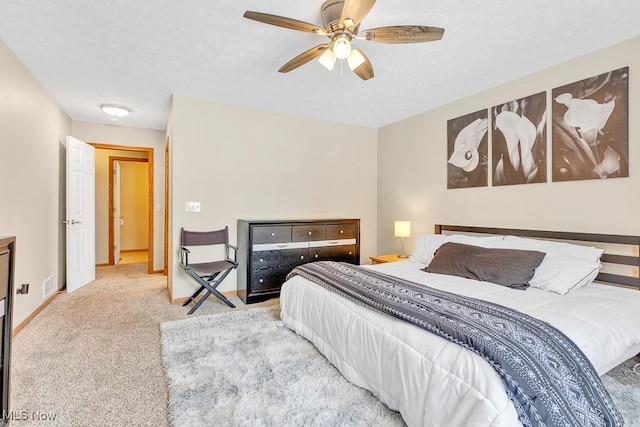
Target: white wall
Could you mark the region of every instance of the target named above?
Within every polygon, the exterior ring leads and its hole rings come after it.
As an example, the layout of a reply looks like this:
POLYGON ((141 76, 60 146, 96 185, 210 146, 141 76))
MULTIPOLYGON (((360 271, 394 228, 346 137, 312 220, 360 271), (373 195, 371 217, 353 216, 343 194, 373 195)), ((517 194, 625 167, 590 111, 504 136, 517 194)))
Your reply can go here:
MULTIPOLYGON (((177 267, 180 228, 210 230, 229 226, 231 241, 235 244, 237 219, 283 218, 361 218, 361 261, 366 262, 376 251, 376 192, 377 172, 376 147, 377 131, 372 128, 347 125, 178 96, 174 96, 170 124, 171 199, 170 224, 172 232, 170 251, 170 276, 173 299, 188 296, 195 288, 192 281, 177 267), (185 213, 186 201, 200 201, 202 209, 201 213, 185 213)), ((223 291, 236 291, 235 273, 219 288, 223 291)))
POLYGON ((165 132, 160 130, 154 130, 84 122, 72 121, 72 136, 84 141, 105 144, 132 147, 154 148, 154 247, 153 251, 154 255, 153 265, 155 270, 164 270, 164 264, 164 211, 164 168, 165 132), (160 211, 155 209, 159 203, 160 211))
POLYGON ((64 212, 59 201, 60 166, 65 164, 59 160, 64 154, 64 142, 71 129, 71 121, 68 117, 0 39, 0 235, 16 235, 16 245, 15 286, 30 283, 29 295, 15 295, 13 317, 14 328, 22 322, 43 303, 42 282, 51 275, 61 287, 64 282, 63 256, 58 257, 64 247, 59 245, 59 236, 63 236, 64 228, 61 224, 64 212))
MULTIPOLYGON (((400 239, 393 237, 393 220, 407 219, 412 221, 412 237, 405 246, 412 249, 417 232, 433 232, 433 223, 576 231, 621 234, 640 234, 640 200, 638 196, 640 155, 640 104, 640 86, 638 82, 640 66, 640 37, 568 62, 385 127, 378 131, 378 245, 381 252, 399 251, 400 239), (604 180, 592 180, 447 190, 447 146, 446 123, 449 119, 570 83, 625 66, 630 66, 629 101, 629 151, 630 177, 604 180)), ((550 149, 551 135, 548 126, 548 144, 550 149)), ((548 156, 549 176, 551 160, 548 156)), ((546 103, 550 106, 550 94, 546 103)))

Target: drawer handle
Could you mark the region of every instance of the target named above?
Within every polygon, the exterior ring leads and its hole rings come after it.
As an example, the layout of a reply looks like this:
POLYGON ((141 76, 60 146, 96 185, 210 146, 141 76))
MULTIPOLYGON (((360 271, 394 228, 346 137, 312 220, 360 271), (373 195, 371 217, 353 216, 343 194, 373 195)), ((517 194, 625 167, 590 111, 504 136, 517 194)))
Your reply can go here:
POLYGON ((300 255, 300 259, 304 259, 304 258, 303 254, 301 257, 300 255))
POLYGON ((262 259, 260 259, 259 262, 262 263, 265 261, 262 259))
POLYGON ((344 231, 342 230, 340 230, 340 234, 344 234, 344 231))
POLYGON ((352 255, 352 252, 350 251, 347 253, 350 255, 352 255))
POLYGON ((315 254, 315 258, 317 259, 319 257, 318 254, 315 254))
POLYGON ((288 247, 288 244, 280 244, 275 246, 279 247, 277 248, 284 248, 288 247))
POLYGON ((263 279, 260 279, 259 282, 262 283, 263 283, 263 279))
POLYGON ((271 233, 271 236, 274 237, 275 235, 275 233, 271 233))
POLYGON ((311 230, 310 232, 309 230, 308 235, 311 236, 312 234, 311 230))
POLYGON ((339 243, 339 241, 332 241, 328 242, 330 245, 334 245, 339 243))

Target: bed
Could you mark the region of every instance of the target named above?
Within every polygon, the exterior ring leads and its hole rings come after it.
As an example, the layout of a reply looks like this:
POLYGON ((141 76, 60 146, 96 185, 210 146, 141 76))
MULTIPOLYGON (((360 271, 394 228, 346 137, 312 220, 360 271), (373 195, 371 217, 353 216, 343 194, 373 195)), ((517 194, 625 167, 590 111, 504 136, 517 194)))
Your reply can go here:
MULTIPOLYGON (((409 426, 520 426, 519 416, 505 389, 505 382, 485 358, 455 343, 398 319, 360 305, 299 275, 294 275, 284 284, 281 294, 281 318, 288 327, 312 342, 349 381, 369 390, 393 410, 399 411, 409 426)), ((366 267, 379 272, 402 278, 434 288, 510 307, 555 326, 580 348, 600 376, 640 351, 640 285, 637 268, 639 264, 640 240, 637 236, 627 236, 436 225, 435 236, 444 233, 478 233, 495 235, 504 241, 504 235, 559 240, 607 246, 598 256, 604 265, 614 266, 614 273, 595 270, 587 282, 563 294, 539 288, 530 287, 524 291, 466 278, 422 271, 428 264, 415 253, 425 249, 419 238, 411 260, 366 267)), ((449 241, 455 237, 442 237, 443 241, 449 241)), ((552 251, 547 251, 547 259, 551 258, 552 251)))

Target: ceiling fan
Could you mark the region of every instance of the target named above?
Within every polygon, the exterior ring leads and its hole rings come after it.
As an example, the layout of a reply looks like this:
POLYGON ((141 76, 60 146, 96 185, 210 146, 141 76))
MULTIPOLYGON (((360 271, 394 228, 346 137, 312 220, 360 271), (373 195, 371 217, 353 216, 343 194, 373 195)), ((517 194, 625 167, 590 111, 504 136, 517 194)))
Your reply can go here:
POLYGON ((330 41, 314 47, 297 56, 281 67, 278 71, 284 73, 291 71, 316 58, 323 65, 331 71, 337 59, 346 59, 351 70, 363 80, 367 80, 374 77, 373 67, 364 52, 358 47, 351 44, 354 39, 390 44, 415 43, 440 40, 443 36, 445 29, 434 27, 406 25, 380 27, 359 31, 360 23, 373 7, 375 0, 326 0, 321 7, 321 14, 324 28, 305 22, 280 16, 250 11, 245 12, 243 16, 249 19, 281 27, 328 37, 330 41))

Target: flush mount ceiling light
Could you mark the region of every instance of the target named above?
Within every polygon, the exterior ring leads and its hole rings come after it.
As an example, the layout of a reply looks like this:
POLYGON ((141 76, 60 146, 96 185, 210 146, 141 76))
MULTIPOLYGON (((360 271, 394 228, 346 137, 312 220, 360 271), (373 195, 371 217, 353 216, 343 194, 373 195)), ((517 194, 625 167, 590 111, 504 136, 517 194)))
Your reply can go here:
POLYGON ((102 104, 100 107, 102 111, 109 115, 113 117, 124 117, 131 113, 132 110, 128 107, 112 104, 102 104))

